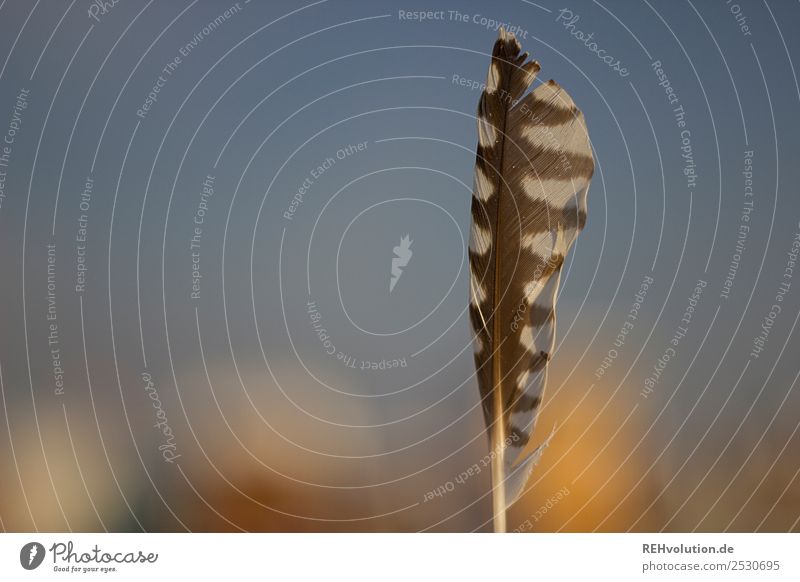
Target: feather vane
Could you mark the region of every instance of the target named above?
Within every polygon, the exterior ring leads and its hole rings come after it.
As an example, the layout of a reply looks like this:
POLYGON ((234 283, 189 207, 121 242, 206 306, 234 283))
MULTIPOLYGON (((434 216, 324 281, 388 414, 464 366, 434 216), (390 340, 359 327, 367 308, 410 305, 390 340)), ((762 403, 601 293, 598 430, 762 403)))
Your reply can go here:
POLYGON ((478 140, 475 165, 469 252, 470 266, 470 316, 475 338, 475 359, 479 388, 494 461, 492 474, 495 503, 495 530, 505 530, 505 509, 518 498, 547 441, 527 455, 522 454, 530 442, 544 390, 555 339, 555 306, 562 265, 573 243, 586 222, 588 187, 595 167, 583 115, 566 92, 551 79, 525 95, 540 69, 538 61, 528 59, 514 35, 500 29, 477 112, 478 140))

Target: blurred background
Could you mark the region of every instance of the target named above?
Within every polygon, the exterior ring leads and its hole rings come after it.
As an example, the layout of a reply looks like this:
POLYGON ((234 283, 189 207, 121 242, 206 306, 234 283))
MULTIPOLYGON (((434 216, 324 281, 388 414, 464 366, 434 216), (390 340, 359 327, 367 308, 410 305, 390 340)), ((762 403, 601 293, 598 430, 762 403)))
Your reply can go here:
POLYGON ((797 3, 589 2, 404 2, 325 0, 305 3, 196 0, 105 3, 7 0, 0 4, 0 406, 0 526, 6 531, 490 531, 491 506, 487 446, 474 371, 467 308, 469 208, 476 133, 474 114, 499 23, 515 32, 542 68, 537 84, 555 77, 585 113, 596 160, 587 225, 565 266, 558 306, 557 346, 534 442, 554 436, 524 495, 509 513, 509 529, 528 531, 799 531, 798 391, 799 237, 797 37, 788 31, 800 14, 797 3), (408 236, 411 256, 390 292, 394 250, 408 236))

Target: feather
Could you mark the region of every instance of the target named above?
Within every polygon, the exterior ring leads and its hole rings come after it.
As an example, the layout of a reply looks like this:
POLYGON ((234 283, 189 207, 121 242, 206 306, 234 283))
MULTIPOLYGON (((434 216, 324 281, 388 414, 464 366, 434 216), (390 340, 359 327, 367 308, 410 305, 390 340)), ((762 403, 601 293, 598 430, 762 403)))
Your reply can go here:
POLYGON ((472 203, 472 222, 469 247, 470 269, 470 316, 475 338, 475 360, 480 394, 491 447, 495 531, 505 531, 505 510, 519 497, 530 474, 548 441, 527 455, 522 454, 531 438, 544 389, 555 338, 555 304, 563 261, 587 218, 586 196, 594 165, 584 118, 568 94, 551 80, 526 94, 541 66, 528 58, 515 37, 501 28, 477 111, 478 140, 472 203))

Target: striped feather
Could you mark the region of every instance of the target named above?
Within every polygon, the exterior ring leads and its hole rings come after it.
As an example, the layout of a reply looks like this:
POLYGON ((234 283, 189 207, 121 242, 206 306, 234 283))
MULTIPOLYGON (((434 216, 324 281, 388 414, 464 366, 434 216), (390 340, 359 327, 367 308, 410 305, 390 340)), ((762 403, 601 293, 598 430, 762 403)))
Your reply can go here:
POLYGON ((587 219, 586 197, 594 165, 584 118, 568 94, 551 80, 526 94, 540 68, 538 62, 529 60, 514 36, 501 29, 493 50, 486 86, 481 96, 477 112, 478 137, 472 204, 472 223, 469 249, 470 267, 470 317, 476 340, 475 358, 479 387, 493 454, 493 488, 495 500, 495 530, 504 530, 505 509, 518 498, 543 447, 522 455, 532 436, 545 385, 555 339, 555 304, 563 261, 587 219))

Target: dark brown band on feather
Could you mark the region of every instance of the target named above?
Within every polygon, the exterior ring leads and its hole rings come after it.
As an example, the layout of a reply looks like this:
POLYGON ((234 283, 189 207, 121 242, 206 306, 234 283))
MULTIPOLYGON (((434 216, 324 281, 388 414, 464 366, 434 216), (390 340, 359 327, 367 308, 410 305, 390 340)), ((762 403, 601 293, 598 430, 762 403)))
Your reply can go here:
POLYGON ((486 313, 482 318, 480 309, 476 306, 470 303, 469 310, 470 319, 473 329, 476 333, 481 335, 481 338, 485 343, 490 340, 490 331, 484 328, 484 318, 487 326, 491 318, 491 313, 486 313))
POLYGON ((540 396, 532 396, 520 390, 518 394, 515 398, 512 404, 512 408, 514 412, 529 412, 539 407, 541 400, 540 396))
POLYGON ((574 106, 569 108, 561 106, 556 100, 538 99, 532 94, 526 100, 526 104, 530 112, 525 114, 530 116, 530 121, 535 125, 539 125, 547 127, 553 127, 567 123, 577 119, 579 112, 578 108, 574 106))
POLYGON ((522 214, 520 221, 522 231, 526 234, 536 234, 555 230, 559 225, 565 230, 578 228, 582 229, 586 222, 586 212, 574 206, 567 206, 559 209, 550 204, 543 198, 531 199, 527 194, 524 203, 520 205, 522 214))
POLYGON ((541 306, 534 304, 527 309, 530 311, 529 324, 535 327, 540 327, 549 321, 554 315, 554 310, 550 307, 541 306))
POLYGON ((492 224, 489 217, 490 209, 487 204, 481 201, 473 195, 471 209, 472 219, 475 225, 491 235, 492 233, 492 224))
POLYGON ((511 424, 509 432, 510 446, 519 447, 521 448, 526 446, 531 436, 523 430, 511 424))
POLYGON ((537 176, 538 167, 538 175, 542 175, 542 168, 548 168, 556 165, 559 169, 559 174, 555 176, 546 175, 547 179, 560 178, 566 181, 578 178, 591 178, 594 170, 592 157, 587 155, 564 151, 558 147, 554 148, 546 145, 531 143, 527 144, 516 144, 517 148, 523 148, 523 158, 529 165, 533 176, 537 176))

